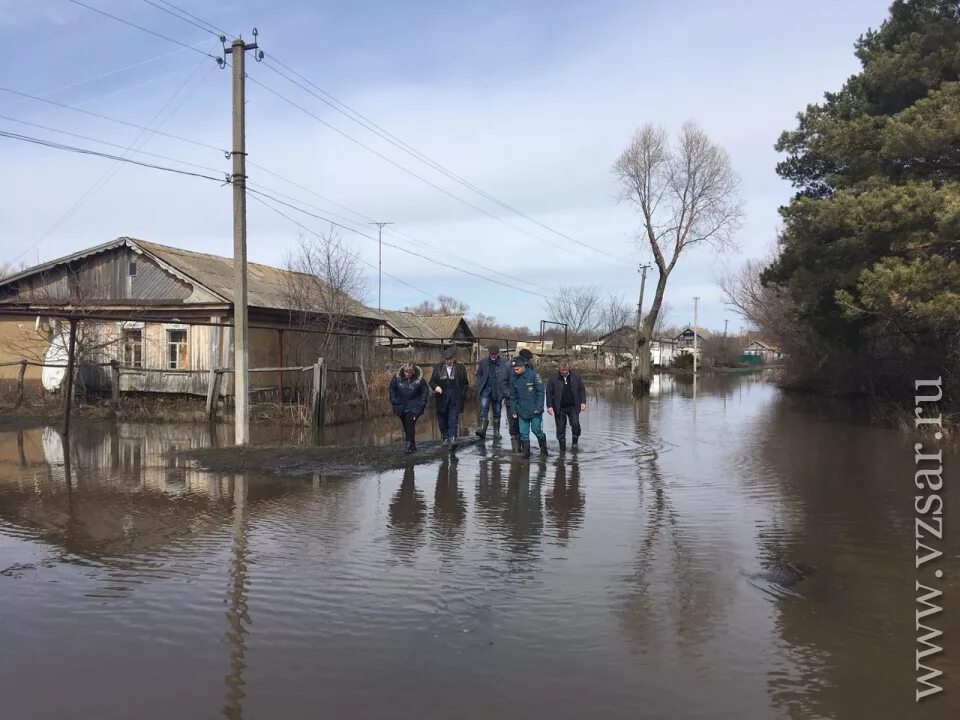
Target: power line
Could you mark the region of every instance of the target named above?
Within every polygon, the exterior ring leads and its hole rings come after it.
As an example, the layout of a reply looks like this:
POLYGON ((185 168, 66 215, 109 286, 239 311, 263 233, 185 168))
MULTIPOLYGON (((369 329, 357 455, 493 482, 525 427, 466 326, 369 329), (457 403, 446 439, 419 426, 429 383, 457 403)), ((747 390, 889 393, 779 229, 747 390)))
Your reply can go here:
MULTIPOLYGON (((93 117, 140 130, 151 130, 148 127, 91 111, 19 91, 6 87, 0 86, 0 91, 26 98, 93 117)), ((177 135, 161 131, 155 131, 158 135, 222 153, 228 153, 225 149, 177 135)))
MULTIPOLYGON (((80 139, 125 150, 130 146, 99 139, 94 137, 60 129, 46 125, 16 118, 0 114, 0 119, 80 139)), ((221 171, 220 169, 160 154, 137 149, 135 154, 161 159, 191 167, 216 173, 221 171)))
POLYGON ((567 247, 550 242, 522 228, 517 227, 491 212, 449 191, 406 167, 324 120, 314 113, 296 102, 251 76, 247 78, 253 83, 298 109, 351 142, 377 156, 407 174, 417 179, 453 199, 503 224, 517 232, 521 233, 541 242, 547 243, 560 250, 592 261, 601 260, 618 268, 622 268, 622 262, 617 263, 594 256, 587 256, 567 247))
POLYGON ((184 16, 155 2, 152 0, 142 0, 146 3, 161 11, 170 15, 199 29, 218 37, 223 34, 216 31, 184 16))
POLYGON ((236 36, 223 30, 215 25, 193 14, 173 3, 166 0, 159 0, 162 4, 174 9, 182 14, 195 20, 207 26, 220 35, 232 38, 236 38, 236 36))
POLYGON ((151 35, 199 53, 220 63, 222 59, 181 41, 162 34, 112 14, 100 9, 84 3, 79 0, 67 0, 70 2, 116 21, 134 28, 151 35))
POLYGON ((112 154, 85 148, 58 143, 43 139, 0 130, 0 137, 16 140, 79 154, 99 157, 181 175, 201 178, 224 184, 224 177, 215 177, 171 167, 144 162, 112 154))
POLYGON ((601 253, 615 260, 622 262, 617 256, 565 234, 534 218, 477 186, 465 178, 439 163, 394 135, 318 86, 271 54, 263 63, 270 69, 315 97, 330 107, 399 149, 449 178, 480 195, 504 209, 531 222, 556 235, 592 251, 601 253), (282 67, 321 93, 322 96, 295 82, 271 65, 271 61, 282 67))
MULTIPOLYGON (((160 120, 161 117, 194 77, 203 68, 203 64, 197 65, 194 70, 176 90, 149 122, 148 127, 160 121, 155 129, 141 131, 137 138, 125 148, 122 155, 125 159, 137 152, 154 136, 156 131, 172 118, 189 98, 201 85, 205 77, 188 92, 183 97, 164 119, 160 120)), ((36 242, 26 248, 16 260, 32 249, 38 247, 69 219, 74 215, 122 169, 124 163, 118 162, 83 193, 47 230, 36 242)))
MULTIPOLYGON (((251 199, 261 204, 290 222, 301 229, 312 234, 320 239, 324 239, 322 235, 311 228, 299 222, 282 211, 267 202, 256 195, 252 195, 251 199)), ((432 299, 440 301, 440 298, 405 281, 389 273, 385 272, 383 274, 399 283, 408 287, 432 299)), ((363 263, 373 269, 377 269, 376 266, 362 258, 357 258, 363 263)))
MULTIPOLYGON (((510 274, 501 270, 492 268, 477 261, 452 252, 446 248, 440 248, 403 231, 393 228, 386 231, 391 234, 407 240, 426 249, 441 252, 450 257, 476 266, 493 274, 527 284, 551 294, 552 289, 510 274)), ((367 223, 374 222, 371 218, 356 210, 344 205, 313 191, 306 187, 288 179, 281 175, 253 163, 249 163, 252 167, 256 167, 279 179, 318 197, 323 200, 357 216, 367 223)), ((270 192, 277 196, 318 210, 349 223, 359 224, 357 221, 319 207, 301 199, 284 193, 273 188, 253 183, 247 185, 270 192)))
MULTIPOLYGON (((489 278, 459 267, 445 263, 438 259, 429 257, 392 243, 383 243, 388 246, 405 253, 428 261, 432 264, 442 266, 467 275, 514 290, 537 296, 546 299, 552 299, 547 296, 531 290, 509 284, 493 278, 489 278)), ((298 206, 278 199, 264 192, 248 188, 248 191, 263 196, 279 204, 290 208, 304 214, 329 223, 333 226, 338 227, 373 241, 378 240, 371 235, 332 220, 327 217, 313 213, 298 206)))
MULTIPOLYGON (((57 93, 94 82, 115 75, 184 51, 181 47, 162 54, 151 57, 123 67, 101 73, 95 76, 61 86, 39 93, 40 97, 57 93)), ((17 100, 1 105, 0 108, 7 107, 25 102, 25 99, 17 100)), ((206 39, 195 44, 201 45, 210 41, 206 39)), ((123 90, 132 89, 139 86, 134 86, 123 90)), ((162 76, 156 80, 162 79, 169 76, 162 76)))

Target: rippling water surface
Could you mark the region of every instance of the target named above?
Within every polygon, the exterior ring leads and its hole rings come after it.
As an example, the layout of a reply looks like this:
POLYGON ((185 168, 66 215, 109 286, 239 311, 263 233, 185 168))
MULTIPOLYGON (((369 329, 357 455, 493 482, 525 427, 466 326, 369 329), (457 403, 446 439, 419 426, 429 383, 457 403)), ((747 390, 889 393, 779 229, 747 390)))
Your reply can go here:
MULTIPOLYGON (((935 663, 946 675, 949 695, 919 708, 914 702, 913 437, 866 425, 818 401, 789 398, 756 376, 707 378, 697 388, 665 378, 652 398, 634 402, 623 385, 592 387, 580 453, 528 462, 501 459, 482 447, 464 448, 454 459, 356 479, 296 479, 202 473, 177 463, 176 450, 229 441, 225 429, 128 425, 78 427, 68 449, 52 428, 0 434, 0 716, 12 718, 936 718, 960 715, 960 655, 940 656, 935 663), (798 569, 803 579, 766 574, 798 569)), ((947 503, 943 613, 936 620, 946 648, 960 648, 960 501, 947 503)), ((325 441, 385 443, 400 440, 392 421, 330 430, 325 441)), ((948 452, 943 464, 956 479, 960 456, 948 452)), ((544 425, 555 451, 552 419, 544 425)))

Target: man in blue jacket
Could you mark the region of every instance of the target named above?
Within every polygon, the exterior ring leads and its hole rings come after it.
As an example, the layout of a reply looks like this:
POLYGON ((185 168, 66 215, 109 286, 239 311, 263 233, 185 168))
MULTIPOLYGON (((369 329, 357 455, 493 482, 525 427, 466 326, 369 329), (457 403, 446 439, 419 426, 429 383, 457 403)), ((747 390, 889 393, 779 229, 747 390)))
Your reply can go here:
POLYGON ((505 402, 509 404, 509 389, 510 371, 507 360, 501 357, 499 346, 491 344, 488 348, 488 356, 479 361, 476 371, 476 390, 479 401, 479 425, 476 435, 484 440, 489 423, 488 416, 492 408, 494 430, 494 438, 500 438, 500 424, 502 404, 505 402))
POLYGON ((517 356, 512 359, 511 366, 513 373, 511 377, 511 409, 514 417, 518 419, 522 452, 524 458, 530 458, 531 450, 529 437, 531 430, 538 439, 541 456, 547 456, 547 440, 542 428, 542 416, 544 408, 545 393, 543 384, 537 372, 526 365, 523 357, 517 356))
POLYGON ((576 449, 581 432, 579 413, 586 411, 586 393, 584 385, 579 375, 571 371, 569 363, 565 361, 560 363, 557 375, 549 380, 546 390, 546 403, 548 413, 554 416, 560 452, 566 451, 566 425, 569 420, 572 434, 572 446, 576 449))

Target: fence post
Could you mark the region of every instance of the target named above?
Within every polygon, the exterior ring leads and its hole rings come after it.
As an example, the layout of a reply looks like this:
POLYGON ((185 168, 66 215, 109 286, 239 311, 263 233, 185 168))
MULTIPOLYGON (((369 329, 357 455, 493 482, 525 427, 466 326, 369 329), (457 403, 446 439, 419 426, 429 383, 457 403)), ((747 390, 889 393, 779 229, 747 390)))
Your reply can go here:
POLYGON ((392 367, 394 360, 394 355, 393 338, 392 335, 389 339, 389 360, 392 367))
POLYGON ((327 390, 327 368, 323 358, 320 358, 321 375, 319 405, 319 427, 323 428, 325 425, 325 410, 327 390))
POLYGON ((208 378, 208 384, 206 408, 206 413, 209 421, 213 421, 215 418, 219 394, 219 388, 223 370, 212 366, 208 378))
POLYGON ((322 357, 318 357, 317 361, 313 366, 313 379, 310 404, 311 410, 311 420, 314 425, 320 426, 320 402, 322 378, 322 365, 323 361, 322 357))
POLYGON ((111 378, 113 394, 112 399, 112 403, 115 410, 119 410, 120 384, 120 371, 119 362, 115 359, 111 359, 110 363, 111 369, 111 378))
POLYGON ((20 368, 18 374, 16 407, 19 409, 22 405, 24 392, 24 379, 28 361, 24 359, 20 361, 20 368))
POLYGON ((362 365, 359 368, 359 379, 361 386, 362 395, 364 400, 364 414, 366 415, 369 405, 369 396, 366 378, 365 375, 365 371, 362 365))

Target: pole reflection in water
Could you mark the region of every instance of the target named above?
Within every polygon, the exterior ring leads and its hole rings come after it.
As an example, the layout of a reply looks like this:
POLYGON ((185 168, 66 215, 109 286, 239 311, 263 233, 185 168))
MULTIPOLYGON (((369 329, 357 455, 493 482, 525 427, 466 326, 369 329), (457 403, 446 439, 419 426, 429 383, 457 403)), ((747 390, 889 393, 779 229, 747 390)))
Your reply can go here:
POLYGON ((246 667, 246 645, 247 627, 250 623, 247 601, 248 565, 247 555, 248 511, 248 485, 245 476, 236 474, 233 478, 233 519, 231 556, 229 573, 230 585, 226 600, 228 607, 226 614, 227 624, 226 641, 230 649, 229 670, 225 676, 226 696, 222 715, 232 720, 242 719, 243 701, 245 697, 244 682, 244 671, 246 667))

